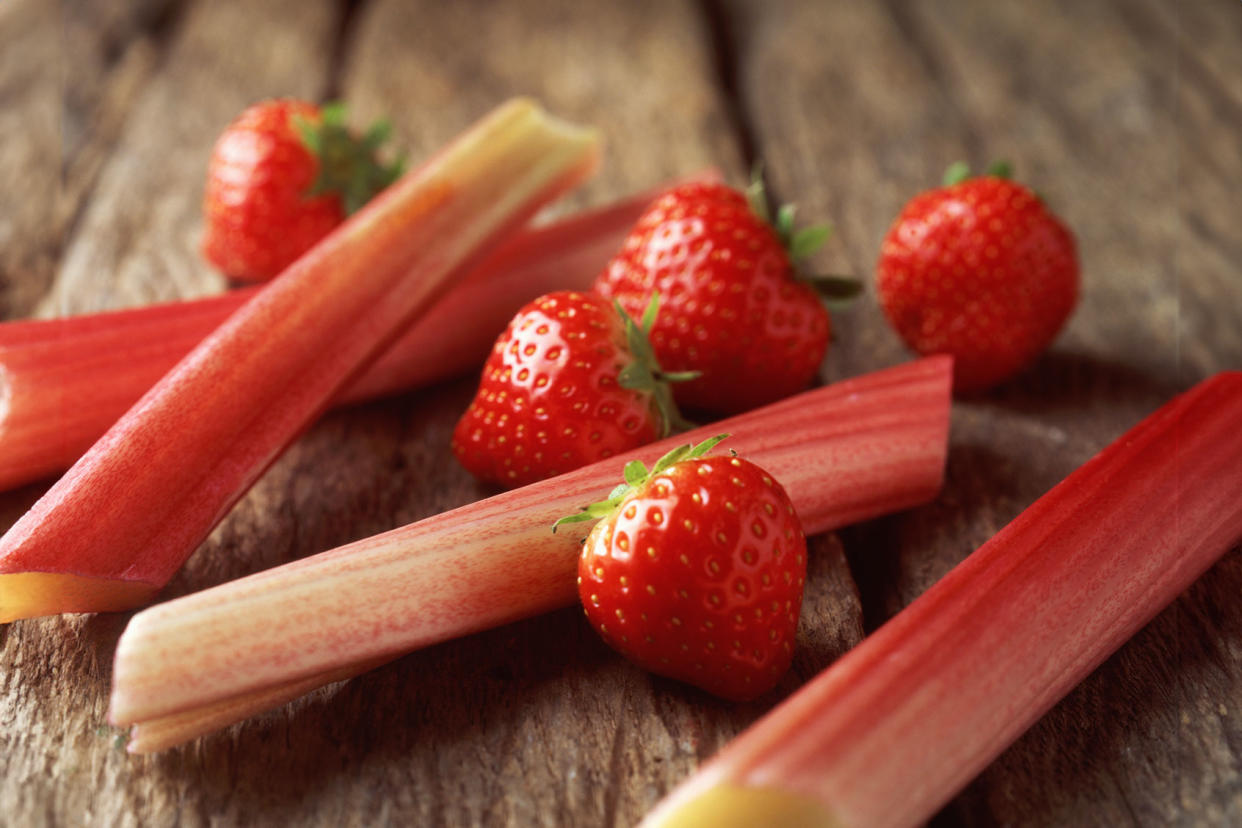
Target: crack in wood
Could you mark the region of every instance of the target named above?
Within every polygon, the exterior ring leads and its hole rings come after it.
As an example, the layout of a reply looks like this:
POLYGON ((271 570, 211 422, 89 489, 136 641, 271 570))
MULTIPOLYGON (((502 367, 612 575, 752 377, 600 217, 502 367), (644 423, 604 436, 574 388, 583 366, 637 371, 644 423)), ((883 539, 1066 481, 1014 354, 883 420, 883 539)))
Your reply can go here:
POLYGON ((760 157, 752 112, 741 90, 739 79, 741 64, 746 60, 737 14, 729 9, 723 0, 699 0, 699 7, 708 35, 708 43, 729 122, 746 168, 752 170, 760 157))
POLYGON ((339 14, 334 38, 331 44, 326 82, 321 99, 325 101, 342 100, 344 85, 344 71, 349 59, 349 50, 354 40, 353 36, 359 20, 368 5, 368 0, 338 0, 339 14))

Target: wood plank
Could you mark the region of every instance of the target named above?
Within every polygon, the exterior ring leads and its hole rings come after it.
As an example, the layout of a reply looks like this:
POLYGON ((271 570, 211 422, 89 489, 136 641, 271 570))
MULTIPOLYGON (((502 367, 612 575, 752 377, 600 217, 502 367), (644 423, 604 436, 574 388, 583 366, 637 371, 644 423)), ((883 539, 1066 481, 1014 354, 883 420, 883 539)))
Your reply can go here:
MULTIPOLYGON (((1054 10, 1014 2, 924 5, 896 0, 885 5, 839 3, 829 15, 797 3, 734 7, 746 108, 780 195, 831 214, 841 237, 824 258, 832 269, 870 274, 882 234, 906 197, 935 183, 937 170, 961 155, 981 168, 993 156, 1007 156, 1078 233, 1085 283, 1082 305, 1054 349, 1020 380, 956 407, 946 489, 939 502, 902 517, 878 521, 842 534, 861 589, 869 627, 892 615, 1057 481, 1178 389, 1215 370, 1242 364, 1237 336, 1242 284, 1236 279, 1237 201, 1227 182, 1236 181, 1237 145, 1220 89, 1207 87, 1195 73, 1179 72, 1174 30, 1122 21, 1134 13, 1129 5, 1061 3, 1054 10)), ((949 824, 1157 824, 1197 818, 1217 825, 1239 820, 1237 685, 1240 624, 1228 598, 1239 588, 1236 552, 1103 668, 982 776, 939 820, 949 824)), ((872 302, 844 316, 829 371, 859 371, 900 357, 900 348, 872 302)), ((1216 27, 1214 39, 1237 54, 1239 28, 1216 27)))

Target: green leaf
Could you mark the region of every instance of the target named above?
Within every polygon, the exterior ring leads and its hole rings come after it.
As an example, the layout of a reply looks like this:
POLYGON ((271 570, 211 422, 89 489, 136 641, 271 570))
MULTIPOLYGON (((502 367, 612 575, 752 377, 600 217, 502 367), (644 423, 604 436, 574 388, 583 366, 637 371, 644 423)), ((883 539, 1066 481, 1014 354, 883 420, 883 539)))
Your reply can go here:
POLYGON ((627 389, 642 391, 653 391, 657 381, 648 368, 639 361, 635 361, 624 365, 618 373, 617 379, 620 386, 627 389))
POLYGON ((690 457, 696 458, 701 457, 721 442, 731 436, 729 433, 723 433, 704 440, 690 450, 690 457))
POLYGON ((648 333, 658 317, 659 297, 657 292, 652 295, 645 309, 641 328, 614 298, 613 305, 623 324, 628 349, 634 360, 623 366, 618 375, 618 382, 622 387, 650 393, 660 418, 660 437, 668 436, 672 431, 692 427, 683 417, 677 407, 668 384, 672 381, 696 378, 697 372, 690 376, 674 374, 666 375, 660 366, 649 340, 648 333))
POLYGON ((346 105, 341 101, 327 102, 320 106, 320 114, 323 125, 342 126, 346 123, 346 105))
POLYGON ((654 476, 664 471, 687 456, 692 449, 691 444, 683 444, 672 449, 659 459, 653 467, 651 471, 651 476, 654 476))
POLYGON ((658 315, 659 303, 659 292, 654 290, 644 310, 641 321, 641 329, 643 333, 649 335, 658 315))
POLYGON ((648 471, 645 465, 639 460, 631 460, 624 468, 623 473, 627 484, 631 487, 636 488, 648 479, 648 471))
POLYGON ((372 124, 363 137, 362 141, 365 146, 372 150, 377 149, 391 137, 392 127, 391 122, 386 119, 381 119, 372 124))
POLYGON ((316 126, 302 116, 295 116, 293 120, 293 126, 298 133, 303 143, 313 155, 318 156, 322 155, 322 144, 320 134, 316 126))
POLYGON ((794 222, 796 213, 796 207, 792 204, 782 204, 778 210, 775 228, 783 246, 788 249, 792 244, 794 222))
POLYGON ((790 256, 794 260, 805 258, 813 254, 825 243, 832 233, 832 226, 824 224, 802 229, 794 234, 788 247, 790 256))
POLYGON ((585 509, 577 513, 560 518, 552 525, 552 532, 555 533, 561 525, 583 522, 591 520, 597 520, 600 516, 590 513, 585 509))
POLYGON ((757 160, 752 168, 751 180, 745 191, 750 208, 756 215, 766 223, 771 224, 771 215, 762 174, 762 162, 757 160))
POLYGON ((986 175, 999 178, 1008 179, 1012 177, 1012 167, 1011 163, 1005 160, 998 160, 990 164, 986 171, 986 175))
POLYGON ((689 371, 669 372, 661 372, 658 378, 666 382, 673 383, 690 381, 701 376, 702 372, 697 370, 687 370, 689 371))
POLYGON ((962 182, 971 177, 971 172, 969 164, 965 161, 958 161, 951 164, 946 170, 943 177, 943 183, 945 187, 953 186, 962 182))

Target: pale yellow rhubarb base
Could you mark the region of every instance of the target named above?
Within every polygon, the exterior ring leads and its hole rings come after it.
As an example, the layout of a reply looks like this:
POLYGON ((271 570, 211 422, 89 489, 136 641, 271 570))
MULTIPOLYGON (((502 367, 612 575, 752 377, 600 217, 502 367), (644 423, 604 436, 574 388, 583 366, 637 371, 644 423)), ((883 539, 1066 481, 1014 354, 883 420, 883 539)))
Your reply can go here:
POLYGON ((385 657, 370 660, 317 674, 298 681, 285 683, 163 717, 138 722, 124 722, 112 721, 114 725, 132 724, 128 752, 138 754, 152 753, 164 750, 275 708, 332 683, 346 680, 386 663, 391 659, 385 657))
POLYGON ((8 623, 16 620, 64 613, 118 611, 136 608, 150 603, 158 588, 146 583, 106 578, 98 578, 61 573, 35 572, 0 574, 0 623, 8 623))
POLYGON ((723 784, 712 787, 703 793, 668 810, 661 809, 643 822, 642 828, 699 828, 706 826, 721 828, 840 828, 841 824, 822 803, 811 797, 779 789, 723 784))

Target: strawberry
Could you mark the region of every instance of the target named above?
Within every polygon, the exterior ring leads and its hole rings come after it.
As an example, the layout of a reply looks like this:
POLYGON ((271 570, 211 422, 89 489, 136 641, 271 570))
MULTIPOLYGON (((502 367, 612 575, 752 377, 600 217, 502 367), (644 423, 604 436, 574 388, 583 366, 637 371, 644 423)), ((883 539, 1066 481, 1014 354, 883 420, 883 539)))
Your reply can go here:
POLYGON ((876 286, 881 307, 897 332, 912 349, 923 355, 946 353, 955 357, 954 387, 960 391, 981 390, 1010 378, 1031 363, 1057 335, 1077 303, 1079 272, 1074 236, 1032 191, 1004 177, 1008 169, 1001 164, 985 177, 968 178, 964 165, 955 165, 946 176, 946 186, 918 195, 905 206, 884 239, 877 269, 876 286))
POLYGON ((261 102, 245 110, 218 138, 209 162, 203 206, 206 226, 202 247, 204 257, 231 279, 250 282, 270 280, 401 174, 401 162, 383 167, 376 158, 376 150, 387 136, 387 124, 379 123, 359 139, 344 126, 344 108, 338 105, 319 106, 299 100, 280 99, 261 102))
MULTIPOLYGON (((662 296, 662 313, 650 334, 659 363, 674 371, 697 370, 701 376, 674 389, 680 404, 727 414, 756 407, 804 389, 815 378, 830 337, 830 319, 813 286, 795 279, 794 261, 813 252, 829 235, 826 226, 793 232, 793 208, 781 208, 774 228, 770 223, 761 186, 752 187, 750 204, 743 194, 719 183, 688 183, 668 191, 653 203, 595 284, 597 292, 616 299, 630 314, 639 312, 654 291, 662 296)), ((829 290, 849 289, 850 283, 831 278, 822 282, 829 290)))
POLYGON ((541 296, 520 310, 496 342, 484 368, 477 394, 455 429, 451 448, 462 465, 480 480, 507 487, 523 485, 562 473, 653 441, 683 425, 667 383, 687 376, 663 372, 653 356, 645 333, 658 312, 655 300, 645 310, 642 329, 614 303, 596 294, 566 291, 541 296))
POLYGON ((638 460, 625 466, 626 482, 608 499, 558 523, 602 517, 588 536, 579 558, 579 592, 588 620, 611 646, 644 668, 732 700, 749 700, 771 689, 790 666, 806 574, 806 543, 801 523, 785 490, 758 466, 737 456, 705 456, 726 434, 694 446, 683 446, 662 457, 649 472, 638 460))

